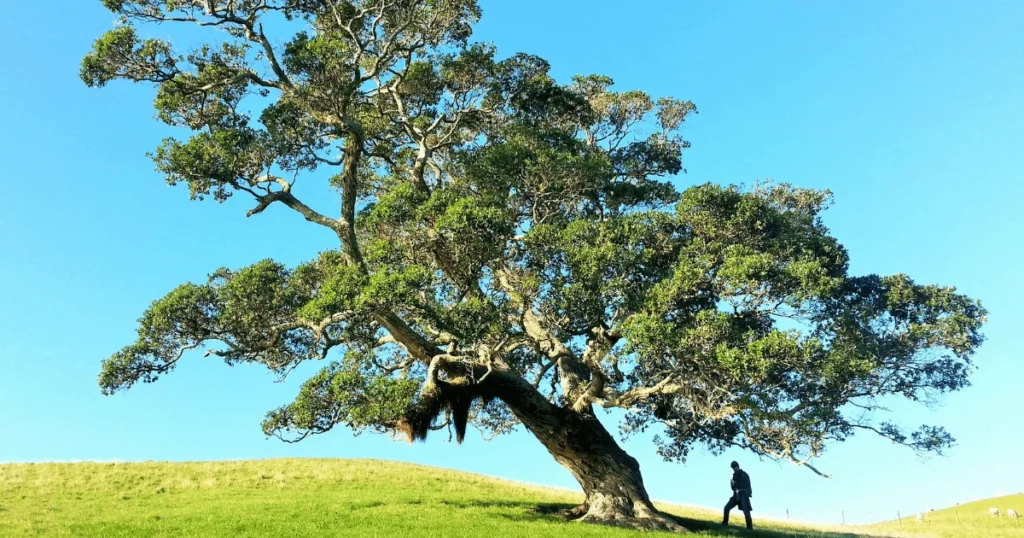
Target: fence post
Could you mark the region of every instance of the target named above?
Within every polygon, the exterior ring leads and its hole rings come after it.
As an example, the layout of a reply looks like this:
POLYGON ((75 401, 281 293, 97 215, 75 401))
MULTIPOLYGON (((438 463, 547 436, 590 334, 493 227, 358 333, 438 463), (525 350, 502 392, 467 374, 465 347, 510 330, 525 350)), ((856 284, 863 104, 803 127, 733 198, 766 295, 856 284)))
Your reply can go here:
POLYGON ((842 523, 845 527, 845 511, 841 511, 842 515, 842 523))
POLYGON ((961 524, 959 516, 958 509, 954 511, 956 512, 955 513, 956 519, 958 526, 961 525, 961 524))
POLYGON ((902 524, 902 521, 901 516, 899 511, 897 512, 899 525, 901 528, 902 524))

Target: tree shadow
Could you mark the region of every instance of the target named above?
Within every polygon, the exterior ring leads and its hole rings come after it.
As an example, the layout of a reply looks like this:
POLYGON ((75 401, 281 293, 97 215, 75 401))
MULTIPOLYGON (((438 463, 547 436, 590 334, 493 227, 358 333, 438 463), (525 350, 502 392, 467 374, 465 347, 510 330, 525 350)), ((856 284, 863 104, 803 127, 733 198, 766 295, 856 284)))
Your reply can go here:
POLYGON ((462 509, 475 508, 519 508, 528 511, 536 507, 536 503, 521 501, 504 501, 462 500, 458 501, 442 500, 439 503, 446 506, 450 506, 462 509))
MULTIPOLYGON (((852 532, 831 531, 795 528, 785 529, 755 529, 751 531, 734 524, 727 527, 712 521, 684 517, 665 512, 661 513, 692 532, 714 536, 730 536, 756 538, 888 538, 884 535, 861 534, 852 532)), ((524 502, 488 502, 480 501, 469 504, 480 506, 522 507, 527 509, 515 514, 499 514, 503 519, 519 522, 533 522, 537 521, 554 522, 568 522, 559 512, 572 508, 577 505, 569 503, 543 503, 539 504, 524 502)))
POLYGON ((532 512, 538 516, 553 517, 560 519, 559 512, 575 507, 577 504, 565 503, 543 503, 539 504, 531 502, 532 512))
POLYGON ((381 501, 366 501, 368 502, 356 503, 354 502, 349 504, 349 508, 352 510, 370 509, 379 507, 385 505, 385 503, 381 501))
POLYGON ((727 527, 712 521, 683 517, 663 512, 662 514, 672 519, 687 529, 696 533, 707 532, 714 533, 720 536, 730 536, 760 538, 887 538, 879 535, 860 534, 851 532, 826 531, 818 529, 802 529, 798 528, 780 529, 757 529, 758 521, 754 518, 755 529, 751 531, 742 527, 742 518, 739 526, 734 522, 727 527))

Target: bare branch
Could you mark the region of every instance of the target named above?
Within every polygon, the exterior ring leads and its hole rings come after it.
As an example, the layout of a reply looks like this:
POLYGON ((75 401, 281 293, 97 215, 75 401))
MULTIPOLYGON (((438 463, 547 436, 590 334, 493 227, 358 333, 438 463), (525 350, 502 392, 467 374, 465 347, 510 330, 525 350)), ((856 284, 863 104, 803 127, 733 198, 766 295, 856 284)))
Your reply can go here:
POLYGON ((288 190, 275 191, 265 195, 258 195, 250 191, 257 200, 257 206, 247 212, 246 216, 249 217, 262 213, 265 209, 275 202, 282 202, 288 207, 300 213, 306 220, 328 228, 339 234, 344 233, 345 227, 342 222, 330 218, 314 210, 292 195, 289 188, 288 190))
POLYGON ((800 466, 806 467, 812 471, 816 474, 824 478, 832 478, 832 475, 824 473, 809 463, 805 461, 802 462, 798 461, 791 460, 791 463, 794 463, 800 466))
POLYGON ((675 393, 683 389, 683 385, 674 383, 674 376, 669 375, 653 386, 635 388, 622 393, 608 397, 597 402, 604 408, 618 407, 630 407, 643 400, 655 395, 662 395, 675 393))
POLYGON ((553 360, 548 362, 542 367, 538 373, 536 378, 532 384, 536 388, 538 388, 542 380, 549 370, 557 364, 557 360, 553 360))

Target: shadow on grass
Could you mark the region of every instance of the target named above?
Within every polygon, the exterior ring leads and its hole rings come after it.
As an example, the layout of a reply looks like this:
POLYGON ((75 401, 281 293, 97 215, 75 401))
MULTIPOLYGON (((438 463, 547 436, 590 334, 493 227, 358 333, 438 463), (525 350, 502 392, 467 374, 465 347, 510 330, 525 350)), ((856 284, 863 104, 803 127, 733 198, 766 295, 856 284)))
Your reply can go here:
MULTIPOLYGON (((727 527, 712 521, 682 517, 663 512, 662 514, 672 519, 685 528, 695 533, 712 533, 712 535, 758 538, 884 538, 879 536, 842 532, 825 531, 814 529, 755 529, 750 531, 734 524, 727 527)), ((560 511, 573 508, 575 504, 563 503, 545 503, 541 504, 521 502, 516 503, 494 502, 474 502, 474 506, 522 507, 527 509, 517 514, 501 514, 507 520, 522 522, 544 521, 549 522, 564 522, 565 518, 559 514, 560 511)))
POLYGON ((536 509, 537 505, 534 503, 523 501, 483 501, 479 500, 457 501, 441 500, 440 504, 464 509, 467 508, 518 508, 527 511, 532 509, 536 509))
POLYGON ((385 505, 385 503, 380 501, 367 501, 369 502, 357 503, 350 503, 349 506, 351 510, 369 509, 376 508, 385 505))

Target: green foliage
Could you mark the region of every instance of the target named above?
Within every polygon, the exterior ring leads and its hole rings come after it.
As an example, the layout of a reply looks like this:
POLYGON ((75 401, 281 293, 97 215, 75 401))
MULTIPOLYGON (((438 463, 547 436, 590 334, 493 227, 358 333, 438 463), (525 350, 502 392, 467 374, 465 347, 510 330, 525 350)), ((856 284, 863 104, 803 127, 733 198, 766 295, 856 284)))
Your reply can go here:
MULTIPOLYGON (((485 396, 483 372, 522 377, 551 401, 588 414, 594 405, 627 408, 626 433, 657 426, 661 454, 682 460, 694 444, 746 447, 758 454, 803 463, 858 431, 869 431, 924 452, 942 452, 953 438, 938 426, 909 431, 861 413, 894 396, 923 401, 967 386, 986 313, 979 303, 948 287, 921 285, 906 276, 850 275, 848 253, 820 220, 832 194, 778 183, 747 188, 706 184, 678 190, 672 178, 683 171, 683 123, 697 111, 694 103, 634 90, 619 91, 608 76, 587 75, 559 84, 544 59, 520 53, 498 61, 496 48, 469 40, 481 11, 474 0, 362 0, 328 3, 311 0, 241 0, 207 10, 182 0, 104 0, 122 23, 99 39, 82 63, 81 78, 92 87, 118 79, 155 83, 157 118, 190 131, 186 137, 166 139, 151 156, 168 184, 186 184, 191 198, 252 197, 251 216, 282 205, 338 236, 340 246, 292 269, 268 260, 237 270, 219 269, 205 285, 186 284, 154 303, 139 322, 139 339, 105 361, 99 384, 108 393, 167 374, 187 351, 202 348, 230 363, 259 363, 283 377, 300 363, 341 352, 346 358, 308 381, 295 403, 270 414, 266 432, 320 433, 341 422, 357 429, 389 429, 428 392, 444 383, 476 390, 460 407, 485 396), (222 31, 219 39, 177 53, 168 41, 139 37, 154 23, 191 23, 222 31), (340 211, 323 214, 300 200, 299 180, 322 166, 332 170, 331 186, 341 192, 340 211), (297 26, 277 25, 279 15, 304 22, 292 36, 273 33, 297 26)), ((508 431, 515 423, 504 396, 472 412, 489 431, 508 431)))
POLYGON ((299 432, 303 436, 313 433, 323 433, 340 423, 356 432, 369 428, 381 431, 394 427, 407 409, 413 402, 420 388, 420 382, 412 379, 403 379, 385 375, 367 375, 360 371, 360 362, 349 357, 345 362, 336 362, 325 368, 304 383, 293 403, 268 413, 263 423, 263 430, 268 435, 282 435, 286 432, 299 432))
POLYGON ((973 352, 981 342, 980 327, 985 315, 978 303, 955 293, 954 289, 916 285, 905 276, 848 278, 846 252, 824 229, 817 215, 828 200, 827 194, 780 186, 744 193, 736 189, 707 185, 686 190, 675 211, 686 238, 670 275, 653 285, 645 310, 625 325, 626 353, 636 356, 636 367, 628 376, 630 385, 650 385, 672 371, 693 381, 671 398, 655 398, 627 421, 627 431, 643 430, 656 420, 670 425, 659 441, 661 453, 670 459, 684 459, 692 442, 705 442, 716 448, 739 445, 765 455, 797 460, 819 455, 827 442, 841 440, 862 428, 924 452, 942 452, 953 440, 943 429, 927 426, 909 434, 892 424, 873 425, 844 415, 851 400, 871 408, 876 397, 894 394, 917 400, 966 386, 973 352), (782 320, 800 329, 779 330, 782 320), (949 354, 929 355, 931 349, 946 349, 949 354), (822 433, 821 423, 834 425, 822 433))
POLYGON ((248 118, 236 112, 242 100, 249 92, 250 80, 245 77, 245 58, 250 49, 247 45, 234 43, 223 43, 217 50, 206 44, 186 57, 189 63, 195 66, 195 73, 177 71, 167 84, 160 85, 154 104, 159 118, 170 125, 183 126, 198 130, 207 125, 217 128, 240 127, 248 118), (195 90, 203 87, 203 91, 195 90))
POLYGON ((125 348, 104 362, 99 382, 106 393, 129 387, 137 381, 150 382, 173 368, 183 352, 216 340, 225 348, 209 350, 229 362, 257 362, 281 374, 302 360, 323 354, 342 337, 354 341, 364 337, 366 312, 404 290, 389 289, 386 283, 372 283, 352 268, 339 262, 339 252, 327 251, 317 260, 292 270, 268 259, 236 271, 221 269, 213 273, 206 285, 185 284, 152 304, 139 321, 139 337, 137 342, 125 348))
POLYGON ((258 134, 251 129, 244 127, 221 130, 214 133, 200 133, 184 143, 170 138, 166 139, 153 155, 158 170, 165 174, 167 183, 172 186, 181 183, 188 184, 191 199, 202 199, 206 196, 212 196, 218 201, 224 201, 240 183, 253 183, 270 164, 263 152, 263 145, 258 134))
POLYGON ((362 292, 367 286, 368 282, 366 277, 356 268, 336 261, 325 267, 317 267, 316 274, 303 274, 298 278, 309 279, 309 288, 308 300, 298 311, 298 315, 301 319, 312 322, 326 318, 337 312, 355 311, 362 307, 362 292))
POLYGON ((130 26, 122 26, 109 31, 96 41, 92 52, 83 59, 80 76, 89 87, 101 87, 115 79, 127 79, 135 81, 166 82, 176 69, 176 61, 172 54, 169 43, 153 39, 139 40, 134 28, 130 26))
POLYGON ((468 298, 458 303, 446 314, 445 323, 452 333, 461 340, 470 342, 477 341, 486 341, 500 333, 504 326, 502 318, 502 306, 480 298, 468 298))
POLYGON ((124 348, 105 361, 99 379, 100 385, 105 394, 110 394, 120 388, 126 388, 138 381, 153 382, 162 374, 172 369, 183 349, 197 346, 214 335, 211 331, 212 321, 220 310, 220 302, 215 291, 208 287, 186 283, 152 304, 139 320, 138 337, 137 342, 124 348))

